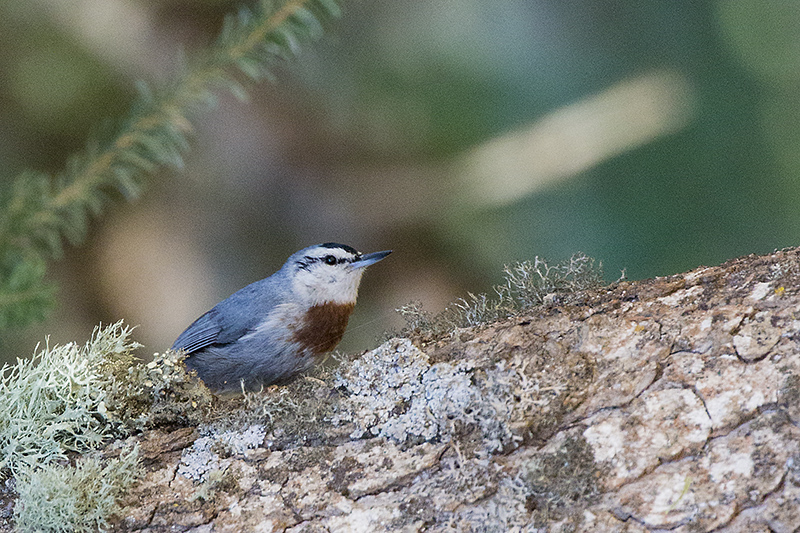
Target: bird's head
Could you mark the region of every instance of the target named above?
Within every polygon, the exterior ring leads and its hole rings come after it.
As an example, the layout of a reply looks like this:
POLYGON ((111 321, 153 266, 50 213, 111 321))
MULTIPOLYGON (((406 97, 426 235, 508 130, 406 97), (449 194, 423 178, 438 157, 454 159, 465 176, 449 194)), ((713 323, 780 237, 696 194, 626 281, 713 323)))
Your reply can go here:
POLYGON ((391 250, 362 254, 350 246, 336 243, 326 243, 306 248, 295 253, 287 261, 283 268, 288 270, 288 276, 295 296, 303 299, 310 305, 329 303, 346 305, 355 303, 361 278, 365 268, 381 260, 391 253, 391 250))

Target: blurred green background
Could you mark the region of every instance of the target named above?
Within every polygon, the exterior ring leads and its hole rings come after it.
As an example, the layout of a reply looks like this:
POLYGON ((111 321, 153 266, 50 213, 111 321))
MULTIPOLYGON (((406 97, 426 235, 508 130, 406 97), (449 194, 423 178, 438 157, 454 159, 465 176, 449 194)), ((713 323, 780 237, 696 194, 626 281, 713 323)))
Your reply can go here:
MULTIPOLYGON (((393 248, 396 254, 368 272, 343 350, 368 349, 383 330, 403 325, 393 309, 416 299, 434 313, 465 292, 489 291, 501 278, 502 265, 539 255, 558 262, 579 250, 602 261, 609 282, 624 269, 631 279, 671 274, 751 253, 800 244, 800 3, 795 0, 742 0, 649 2, 528 0, 356 1, 343 2, 343 18, 330 24, 325 38, 276 71, 277 83, 252 87, 248 104, 223 93, 213 111, 196 115, 192 148, 183 171, 152 176, 143 198, 132 204, 117 202, 94 225, 87 245, 69 249, 50 271, 61 287, 58 306, 47 321, 0 339, 6 356, 25 356, 48 334, 52 343, 86 340, 95 324, 119 320, 140 325, 134 335, 150 351, 163 351, 194 318, 237 289, 271 273, 295 250, 315 242, 340 241, 366 251, 393 248)), ((25 167, 56 173, 105 121, 123 115, 132 101, 136 80, 167 80, 182 54, 207 45, 218 32, 223 15, 239 5, 226 0, 0 0, 0 179, 7 185, 25 167)))

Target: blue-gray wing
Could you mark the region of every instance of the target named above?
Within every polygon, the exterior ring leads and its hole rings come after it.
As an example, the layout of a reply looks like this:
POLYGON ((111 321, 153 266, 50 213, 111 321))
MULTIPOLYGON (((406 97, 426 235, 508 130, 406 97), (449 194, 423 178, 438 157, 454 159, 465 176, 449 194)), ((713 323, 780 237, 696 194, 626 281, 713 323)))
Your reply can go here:
POLYGON ((222 328, 216 309, 211 309, 194 322, 177 338, 172 347, 173 350, 184 350, 188 355, 216 343, 219 339, 222 328))
POLYGON ((274 282, 268 278, 249 285, 218 304, 195 321, 181 334, 172 346, 173 350, 184 350, 188 355, 212 345, 222 345, 234 342, 254 329, 283 298, 283 293, 273 289, 274 282))

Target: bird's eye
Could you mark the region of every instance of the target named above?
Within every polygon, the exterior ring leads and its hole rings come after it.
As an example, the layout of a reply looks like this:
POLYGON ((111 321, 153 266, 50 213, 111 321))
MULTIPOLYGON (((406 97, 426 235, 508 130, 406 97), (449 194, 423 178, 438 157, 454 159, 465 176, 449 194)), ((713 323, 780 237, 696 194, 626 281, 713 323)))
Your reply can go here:
POLYGON ((337 264, 337 259, 334 255, 328 255, 324 257, 324 262, 329 265, 333 265, 337 264))

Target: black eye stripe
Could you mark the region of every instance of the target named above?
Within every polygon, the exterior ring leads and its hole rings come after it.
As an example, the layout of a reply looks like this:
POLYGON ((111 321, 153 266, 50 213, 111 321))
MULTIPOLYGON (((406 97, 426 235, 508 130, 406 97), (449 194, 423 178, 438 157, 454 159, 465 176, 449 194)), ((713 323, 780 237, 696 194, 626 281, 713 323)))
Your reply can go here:
POLYGON ((358 259, 360 257, 350 258, 338 258, 331 254, 321 257, 305 256, 303 259, 297 262, 298 266, 302 269, 307 269, 312 264, 319 262, 323 262, 328 265, 332 265, 348 263, 358 259))

